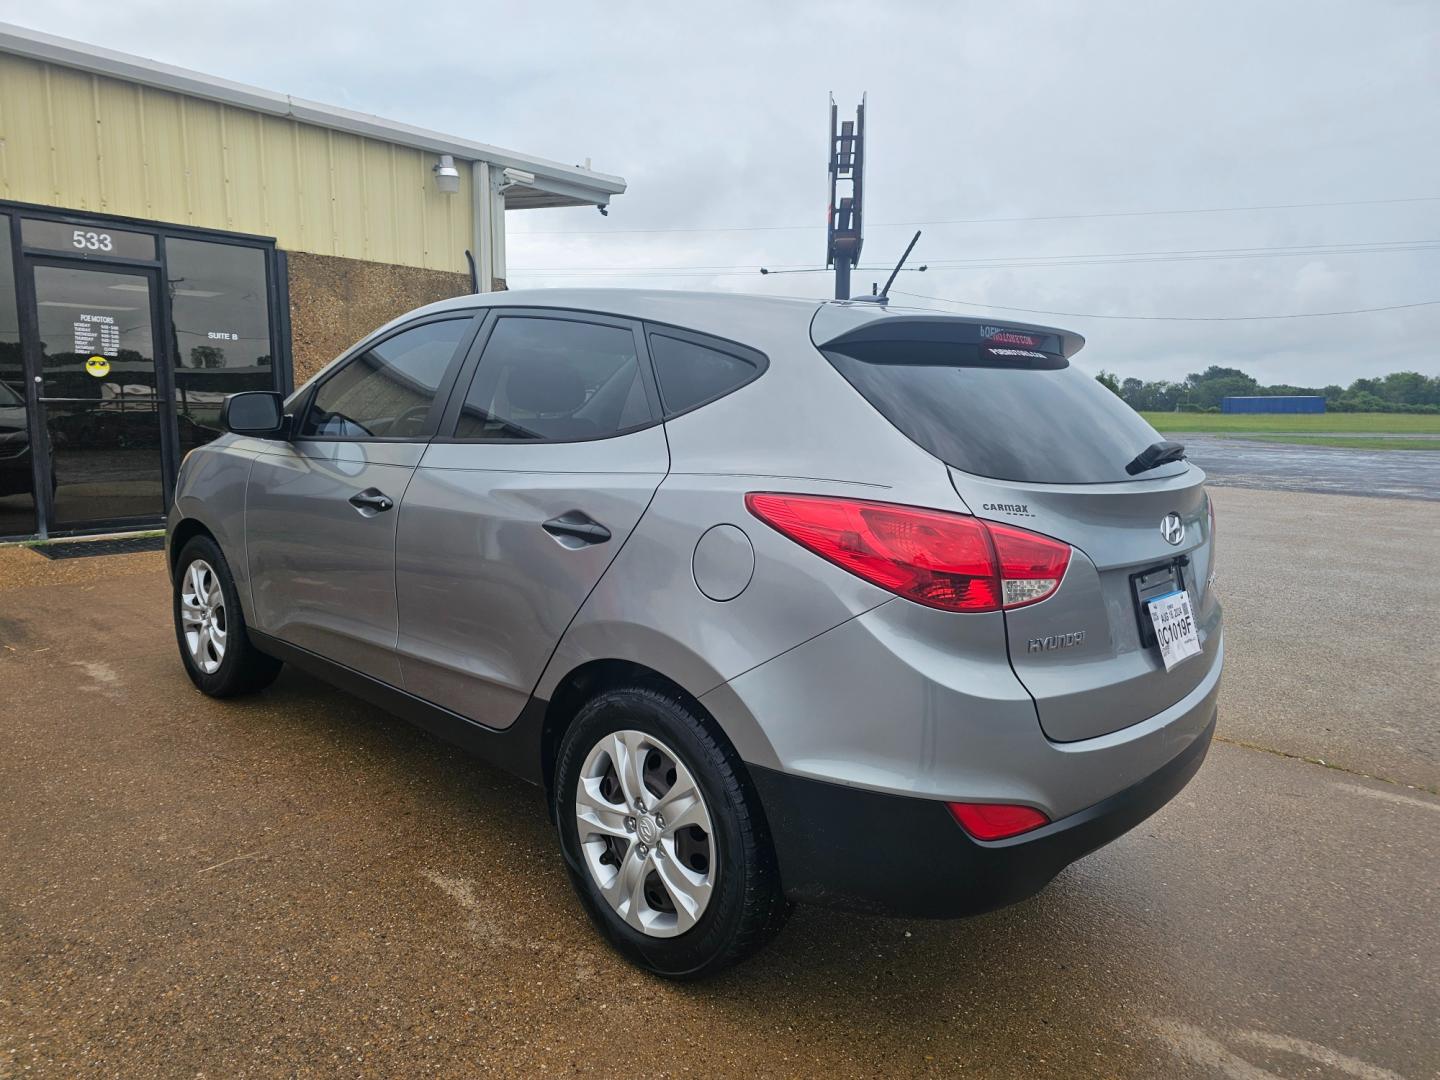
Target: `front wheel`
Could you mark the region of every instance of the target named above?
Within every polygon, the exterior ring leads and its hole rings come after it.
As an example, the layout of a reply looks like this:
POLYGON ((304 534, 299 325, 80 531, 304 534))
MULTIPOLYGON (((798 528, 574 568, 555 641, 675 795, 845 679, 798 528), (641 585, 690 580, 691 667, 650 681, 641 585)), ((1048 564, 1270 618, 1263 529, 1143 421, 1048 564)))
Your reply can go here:
POLYGON ((220 547, 207 536, 194 536, 181 551, 174 580, 173 615, 181 658, 190 679, 204 694, 219 698, 260 690, 271 684, 280 672, 281 662, 258 651, 250 641, 232 575, 220 547))
POLYGON ((740 960, 759 948, 779 929, 788 913, 762 815, 734 751, 719 741, 685 701, 657 687, 636 687, 604 691, 584 706, 562 741, 556 770, 555 809, 562 847, 571 880, 592 922, 619 953, 654 974, 677 979, 701 978, 740 960))

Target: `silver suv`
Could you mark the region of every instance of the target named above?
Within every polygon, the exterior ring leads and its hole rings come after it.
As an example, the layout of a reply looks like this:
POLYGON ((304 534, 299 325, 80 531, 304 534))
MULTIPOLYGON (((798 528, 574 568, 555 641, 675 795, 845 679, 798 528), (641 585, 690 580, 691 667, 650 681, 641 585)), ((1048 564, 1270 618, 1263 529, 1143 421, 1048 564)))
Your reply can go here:
POLYGON ((1071 862, 1130 829, 1175 795, 1198 769, 1212 737, 1224 646, 1213 582, 1213 521, 1199 468, 1071 361, 1083 339, 1066 331, 855 303, 668 292, 559 290, 467 296, 422 308, 378 330, 292 395, 236 394, 225 405, 226 434, 185 459, 168 526, 179 653, 194 684, 216 698, 264 688, 291 662, 544 786, 569 877, 595 926, 626 957, 661 976, 700 977, 750 953, 778 929, 794 900, 907 916, 958 916, 1028 898, 1071 862))

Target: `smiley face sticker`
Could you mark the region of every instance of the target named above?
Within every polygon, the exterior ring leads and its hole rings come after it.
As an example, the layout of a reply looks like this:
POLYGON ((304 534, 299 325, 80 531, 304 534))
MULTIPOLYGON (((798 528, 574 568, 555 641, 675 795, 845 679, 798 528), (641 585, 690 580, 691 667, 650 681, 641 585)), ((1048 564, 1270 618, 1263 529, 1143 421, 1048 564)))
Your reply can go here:
POLYGON ((85 367, 86 372, 95 378, 102 378, 110 374, 110 362, 105 356, 93 355, 86 360, 85 367))

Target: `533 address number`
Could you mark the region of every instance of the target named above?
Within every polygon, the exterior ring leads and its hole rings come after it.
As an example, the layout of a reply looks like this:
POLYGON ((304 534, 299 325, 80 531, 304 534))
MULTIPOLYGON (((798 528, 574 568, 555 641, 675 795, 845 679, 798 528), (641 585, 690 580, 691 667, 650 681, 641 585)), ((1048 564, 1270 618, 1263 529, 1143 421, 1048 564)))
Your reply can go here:
POLYGON ((110 234, 102 232, 75 230, 72 235, 72 247, 81 250, 103 251, 107 252, 113 250, 113 241, 110 234))

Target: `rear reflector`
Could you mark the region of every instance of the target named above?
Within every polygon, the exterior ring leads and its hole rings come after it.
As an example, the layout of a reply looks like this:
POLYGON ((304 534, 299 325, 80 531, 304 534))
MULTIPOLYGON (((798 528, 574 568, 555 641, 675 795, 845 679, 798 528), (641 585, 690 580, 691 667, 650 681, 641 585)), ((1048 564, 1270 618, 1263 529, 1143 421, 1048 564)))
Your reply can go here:
POLYGON ((1071 555, 1070 545, 1021 529, 968 516, 894 504, 796 494, 749 493, 745 503, 752 514, 802 546, 871 583, 926 606, 956 612, 989 612, 1036 603, 1054 593, 1063 578, 1071 555))
POLYGON ((1028 806, 1005 804, 952 802, 947 804, 956 821, 974 838, 986 841, 1003 839, 1030 831, 1049 823, 1049 819, 1043 813, 1028 806))

